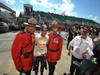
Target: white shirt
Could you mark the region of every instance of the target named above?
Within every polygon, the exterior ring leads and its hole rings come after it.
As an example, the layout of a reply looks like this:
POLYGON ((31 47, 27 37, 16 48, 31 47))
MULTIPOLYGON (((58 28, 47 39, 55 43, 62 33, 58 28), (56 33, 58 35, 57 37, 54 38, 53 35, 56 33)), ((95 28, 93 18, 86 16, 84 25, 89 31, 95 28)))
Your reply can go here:
POLYGON ((40 32, 36 31, 34 32, 36 33, 34 33, 36 37, 40 37, 40 32))
POLYGON ((69 46, 73 46, 72 55, 77 58, 80 59, 84 58, 82 56, 82 54, 84 50, 88 50, 89 54, 88 58, 91 58, 89 57, 93 55, 92 49, 93 51, 93 43, 91 38, 89 37, 85 38, 87 39, 82 39, 81 36, 77 36, 70 42, 69 46))

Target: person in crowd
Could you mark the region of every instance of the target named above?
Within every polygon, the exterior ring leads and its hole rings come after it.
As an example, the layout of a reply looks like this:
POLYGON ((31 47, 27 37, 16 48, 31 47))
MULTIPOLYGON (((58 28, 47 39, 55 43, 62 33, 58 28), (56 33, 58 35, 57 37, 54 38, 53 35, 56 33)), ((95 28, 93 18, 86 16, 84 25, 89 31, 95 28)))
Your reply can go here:
POLYGON ((93 54, 92 49, 93 51, 93 44, 92 40, 89 36, 88 37, 89 33, 87 28, 84 28, 83 31, 82 35, 78 36, 75 37, 70 43, 68 49, 70 54, 71 52, 72 56, 70 69, 70 73, 67 75, 74 75, 75 72, 75 74, 76 75, 80 74, 79 73, 79 69, 73 64, 73 61, 76 61, 81 62, 83 58, 85 58, 89 59, 93 54), (77 71, 75 71, 75 70, 76 70, 77 71))
POLYGON ((36 19, 32 18, 31 18, 29 19, 28 20, 28 25, 26 26, 25 27, 23 32, 16 35, 15 39, 12 45, 12 49, 11 52, 13 60, 14 63, 17 70, 18 71, 20 72, 20 75, 24 75, 22 74, 27 75, 31 75, 32 63, 34 59, 34 55, 33 55, 35 43, 34 39, 35 40, 34 30, 35 32, 35 24, 37 23, 36 19))
POLYGON ((98 67, 98 69, 94 75, 100 75, 100 37, 98 37, 94 39, 94 50, 93 48, 94 57, 97 58, 97 62, 96 60, 98 67))
POLYGON ((71 27, 69 30, 69 33, 67 45, 67 49, 68 49, 69 43, 74 37, 74 33, 71 27))
POLYGON ((99 36, 100 28, 98 26, 96 29, 96 36, 99 36))
POLYGON ((36 30, 34 34, 37 36, 40 36, 41 26, 40 25, 36 25, 36 30))
POLYGON ((80 34, 82 34, 83 30, 83 26, 80 26, 80 34))
POLYGON ((63 38, 59 35, 57 29, 58 31, 57 27, 57 23, 54 22, 52 25, 53 25, 51 29, 52 29, 52 34, 49 34, 48 46, 47 44, 48 48, 47 53, 47 58, 49 69, 49 74, 47 75, 54 75, 55 68, 57 63, 57 61, 59 61, 61 57, 62 48, 63 42, 63 38))
POLYGON ((47 30, 46 29, 44 30, 45 29, 41 30, 40 36, 39 36, 36 35, 35 39, 36 37, 35 42, 35 46, 34 53, 35 59, 33 63, 33 71, 35 71, 35 75, 38 75, 39 63, 41 64, 40 71, 41 72, 40 75, 43 75, 44 69, 44 68, 47 69, 46 57, 47 51, 48 35, 47 37, 46 33, 47 35, 47 30))

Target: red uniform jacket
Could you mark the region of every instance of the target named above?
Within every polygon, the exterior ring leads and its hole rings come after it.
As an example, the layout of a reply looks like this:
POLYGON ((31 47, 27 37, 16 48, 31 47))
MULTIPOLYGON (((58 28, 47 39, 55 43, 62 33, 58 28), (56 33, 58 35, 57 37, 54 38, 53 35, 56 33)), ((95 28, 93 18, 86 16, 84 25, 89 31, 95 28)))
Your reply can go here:
POLYGON ((50 62, 56 62, 60 59, 61 55, 62 48, 63 42, 63 40, 61 36, 59 35, 51 35, 50 33, 49 38, 48 46, 47 55, 47 61, 50 62))
POLYGON ((32 64, 33 58, 34 54, 33 56, 34 43, 36 42, 32 41, 32 38, 36 39, 35 38, 33 34, 33 36, 30 35, 32 34, 26 33, 20 33, 22 34, 17 34, 12 46, 12 57, 17 70, 19 70, 23 69, 24 71, 28 71, 32 69, 32 64), (22 54, 26 52, 30 52, 30 53, 27 58, 23 57, 25 56, 22 54))

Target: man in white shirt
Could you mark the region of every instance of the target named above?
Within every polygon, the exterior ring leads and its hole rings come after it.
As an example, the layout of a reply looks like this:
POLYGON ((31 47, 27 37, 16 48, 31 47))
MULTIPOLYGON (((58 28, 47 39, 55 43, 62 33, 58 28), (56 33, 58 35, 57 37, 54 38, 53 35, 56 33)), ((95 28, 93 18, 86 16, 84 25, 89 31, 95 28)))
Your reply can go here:
POLYGON ((89 36, 88 37, 89 33, 87 28, 84 28, 82 35, 78 36, 77 36, 70 42, 69 47, 69 51, 72 55, 72 59, 70 69, 70 74, 67 75, 74 75, 74 71, 75 73, 75 75, 79 75, 79 71, 77 67, 74 65, 73 66, 73 61, 76 61, 81 62, 84 57, 88 59, 93 55, 93 51, 92 53, 93 48, 93 44, 92 40, 89 36), (72 51, 71 49, 72 47, 72 51), (75 71, 76 69, 76 73, 75 71))
POLYGON ((46 30, 42 30, 40 34, 41 35, 36 36, 35 38, 35 42, 34 55, 36 58, 33 65, 33 70, 35 71, 35 75, 39 75, 38 74, 39 63, 41 63, 41 65, 40 69, 41 75, 43 75, 44 69, 45 67, 47 70, 46 59, 47 49, 48 37, 46 35, 47 31, 46 30))

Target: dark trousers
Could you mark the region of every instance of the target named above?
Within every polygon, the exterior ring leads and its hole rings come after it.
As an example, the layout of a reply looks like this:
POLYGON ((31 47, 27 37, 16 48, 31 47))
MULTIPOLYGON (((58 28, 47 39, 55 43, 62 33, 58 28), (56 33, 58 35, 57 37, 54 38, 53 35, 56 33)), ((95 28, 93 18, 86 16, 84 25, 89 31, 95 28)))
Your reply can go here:
POLYGON ((39 63, 40 61, 41 65, 40 69, 41 75, 43 75, 44 69, 44 68, 47 69, 47 65, 46 60, 44 56, 37 56, 36 59, 33 64, 33 71, 35 71, 35 75, 38 75, 39 63))
POLYGON ((79 59, 75 58, 72 54, 71 64, 70 69, 70 75, 74 75, 74 72, 76 74, 75 75, 79 75, 80 70, 78 70, 80 69, 73 64, 73 61, 76 61, 81 62, 82 60, 83 59, 79 59), (77 71, 75 71, 75 70, 76 70, 77 71))
POLYGON ((54 75, 55 67, 57 63, 58 62, 48 62, 49 68, 49 74, 47 75, 54 75))
POLYGON ((28 72, 20 72, 20 75, 24 75, 22 74, 27 75, 31 75, 31 71, 26 71, 28 72))
POLYGON ((67 46, 67 50, 69 45, 69 44, 72 39, 73 38, 68 38, 67 46))

